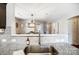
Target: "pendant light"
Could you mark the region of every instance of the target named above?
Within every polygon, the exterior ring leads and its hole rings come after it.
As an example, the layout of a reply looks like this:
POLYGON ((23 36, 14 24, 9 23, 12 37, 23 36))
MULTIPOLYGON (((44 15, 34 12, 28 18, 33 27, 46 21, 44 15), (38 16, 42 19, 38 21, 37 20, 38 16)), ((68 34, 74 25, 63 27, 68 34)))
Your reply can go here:
POLYGON ((28 23, 28 27, 33 28, 35 27, 35 24, 33 18, 33 16, 35 15, 31 14, 32 19, 30 23, 28 23))

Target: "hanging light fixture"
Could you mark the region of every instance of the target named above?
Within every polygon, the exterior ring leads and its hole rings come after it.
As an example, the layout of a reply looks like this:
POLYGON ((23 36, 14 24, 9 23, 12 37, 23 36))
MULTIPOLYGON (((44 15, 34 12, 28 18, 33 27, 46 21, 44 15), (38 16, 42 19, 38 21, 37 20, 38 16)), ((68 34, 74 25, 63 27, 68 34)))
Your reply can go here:
POLYGON ((35 23, 33 19, 33 16, 35 15, 31 14, 32 18, 31 22, 29 24, 28 22, 28 27, 33 28, 35 27, 35 23))

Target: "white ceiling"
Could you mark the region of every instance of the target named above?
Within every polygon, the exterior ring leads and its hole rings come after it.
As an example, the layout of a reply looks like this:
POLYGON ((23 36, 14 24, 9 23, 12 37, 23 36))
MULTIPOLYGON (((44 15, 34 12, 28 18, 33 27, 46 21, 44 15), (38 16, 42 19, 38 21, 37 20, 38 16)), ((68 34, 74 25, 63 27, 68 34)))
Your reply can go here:
POLYGON ((72 3, 25 3, 19 4, 21 3, 16 3, 15 6, 15 16, 21 18, 26 19, 30 19, 28 20, 32 19, 31 14, 35 15, 33 17, 33 19, 40 20, 54 20, 67 19, 73 16, 79 15, 79 4, 75 3, 70 4, 72 3))

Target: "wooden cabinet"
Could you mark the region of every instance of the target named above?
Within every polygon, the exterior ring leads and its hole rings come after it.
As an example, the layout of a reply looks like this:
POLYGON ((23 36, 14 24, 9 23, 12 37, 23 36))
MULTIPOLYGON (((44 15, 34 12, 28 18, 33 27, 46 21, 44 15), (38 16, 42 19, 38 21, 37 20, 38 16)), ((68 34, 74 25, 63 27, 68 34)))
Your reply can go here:
POLYGON ((75 16, 77 17, 73 17, 72 20, 72 43, 75 45, 79 45, 79 16, 75 16))
POLYGON ((4 3, 0 3, 0 29, 5 29, 6 27, 6 4, 4 3))

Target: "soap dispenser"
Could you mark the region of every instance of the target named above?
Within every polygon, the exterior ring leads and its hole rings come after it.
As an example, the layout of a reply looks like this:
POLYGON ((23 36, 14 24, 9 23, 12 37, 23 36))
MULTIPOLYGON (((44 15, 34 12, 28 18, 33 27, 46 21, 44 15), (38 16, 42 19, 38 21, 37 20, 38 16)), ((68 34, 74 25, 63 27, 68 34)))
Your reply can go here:
POLYGON ((30 45, 30 41, 28 36, 26 43, 27 41, 27 43, 25 44, 30 45))

